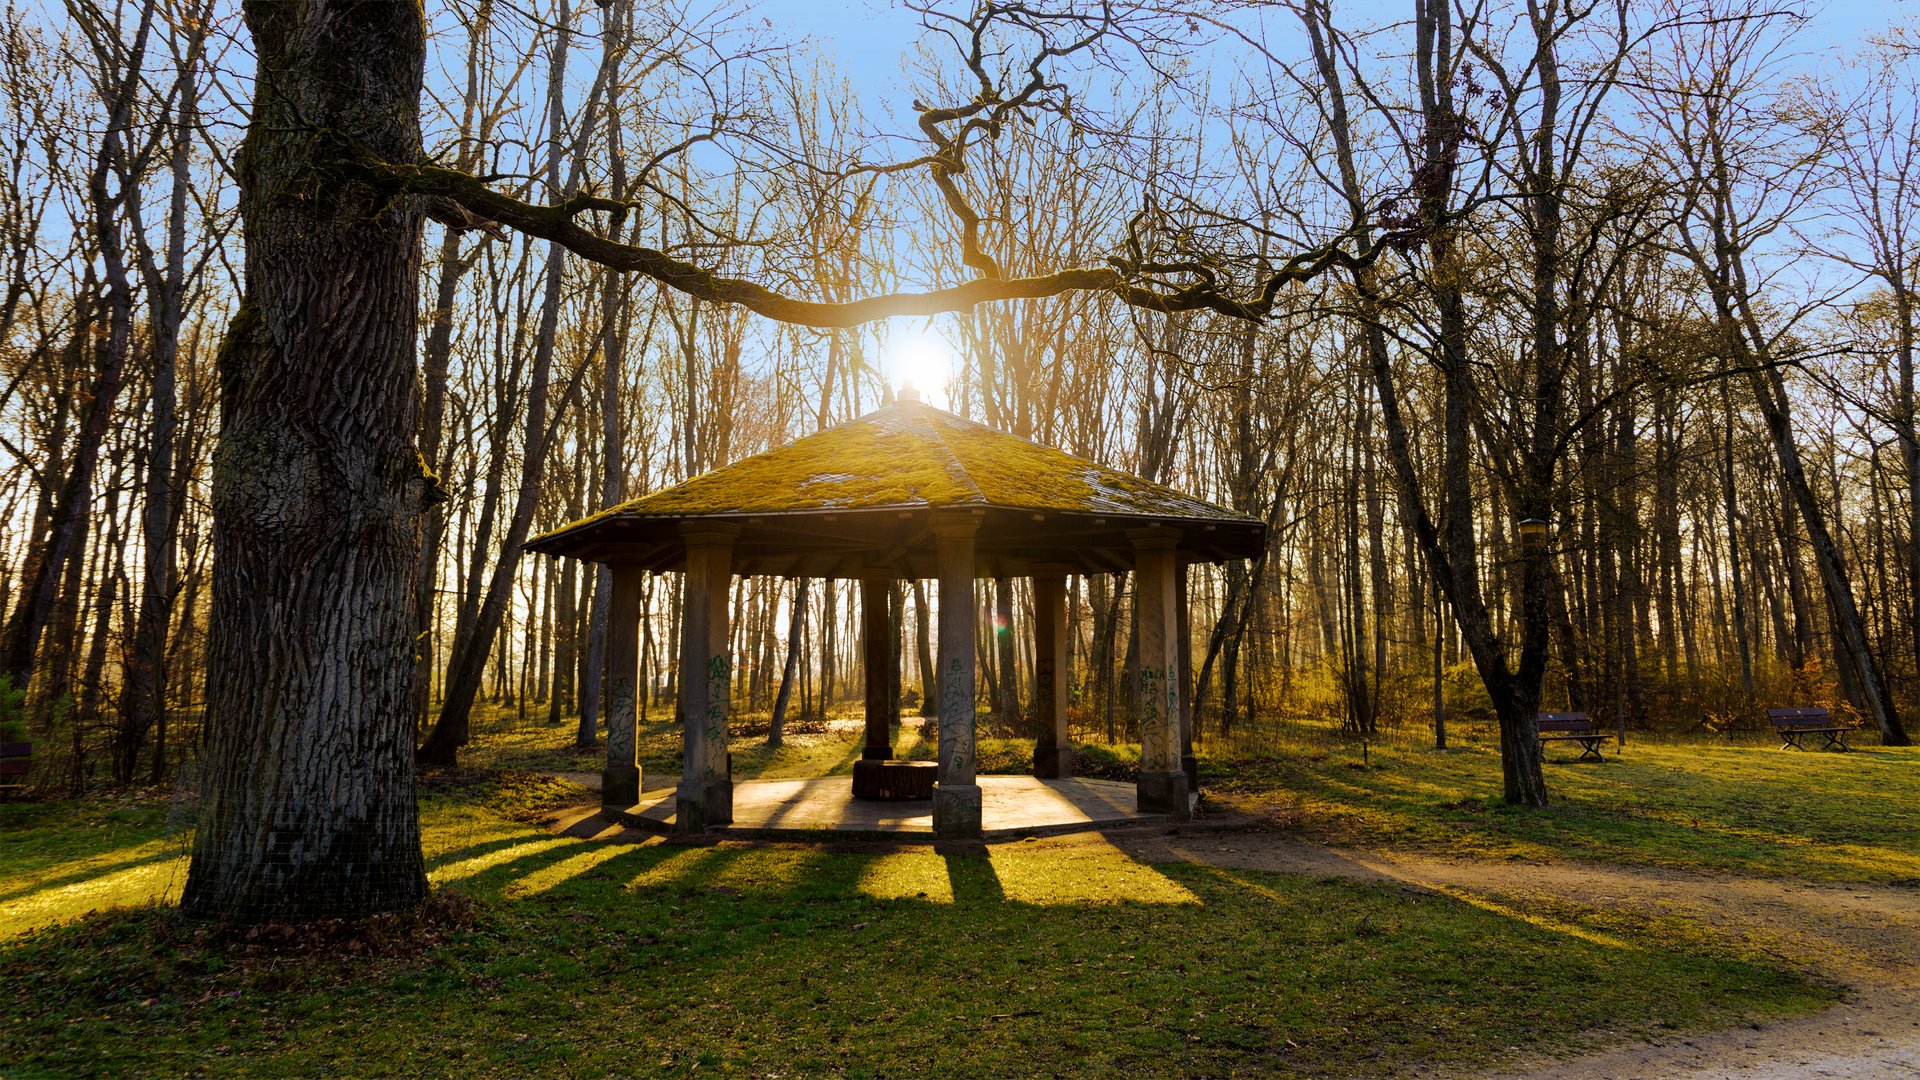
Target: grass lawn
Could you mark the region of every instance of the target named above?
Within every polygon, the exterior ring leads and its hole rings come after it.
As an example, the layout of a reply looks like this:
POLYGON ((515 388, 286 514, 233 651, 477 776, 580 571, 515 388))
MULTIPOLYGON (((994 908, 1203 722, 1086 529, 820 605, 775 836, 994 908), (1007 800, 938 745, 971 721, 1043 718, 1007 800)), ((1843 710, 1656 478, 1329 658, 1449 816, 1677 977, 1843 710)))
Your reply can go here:
POLYGON ((1920 748, 1864 747, 1851 754, 1782 751, 1768 747, 1637 740, 1602 763, 1574 762, 1572 751, 1550 750, 1546 774, 1553 805, 1543 812, 1513 809, 1502 802, 1498 753, 1484 744, 1441 753, 1401 746, 1372 747, 1364 768, 1357 749, 1319 747, 1284 756, 1210 762, 1203 786, 1226 804, 1312 838, 1334 843, 1393 846, 1444 854, 1491 858, 1563 858, 1821 881, 1920 883, 1920 748))
POLYGON ((1589 1029, 1638 1032, 1805 1011, 1832 1001, 1834 991, 1679 918, 1651 918, 1564 907, 1530 923, 1447 896, 1403 887, 1194 866, 1142 864, 1102 841, 1005 845, 963 852, 758 845, 605 844, 556 836, 525 820, 581 794, 553 781, 479 777, 430 788, 422 806, 437 903, 433 919, 389 920, 321 945, 296 933, 197 928, 154 906, 80 917, 92 909, 164 898, 180 881, 184 840, 167 801, 104 800, 5 807, 1 837, 0 1058, 7 1076, 212 1072, 251 1075, 800 1072, 835 1071, 859 1075, 1068 1073, 1378 1075, 1484 1064, 1514 1049, 1572 1045, 1589 1029))
MULTIPOLYGON (((1851 754, 1781 751, 1771 739, 1748 745, 1635 737, 1620 755, 1609 748, 1605 763, 1574 762, 1575 751, 1550 749, 1546 774, 1553 805, 1544 812, 1516 810, 1500 801, 1500 766, 1490 725, 1458 724, 1452 735, 1456 748, 1440 754, 1418 747, 1419 733, 1408 731, 1370 748, 1362 768, 1360 748, 1323 729, 1284 732, 1284 754, 1201 757, 1208 798, 1304 837, 1331 843, 1396 847, 1465 857, 1560 858, 1821 881, 1920 882, 1920 749, 1864 745, 1851 754)), ((830 730, 817 723, 797 725, 781 749, 769 751, 762 737, 735 737, 734 770, 742 778, 847 774, 860 753, 860 735, 848 726, 830 730)), ((599 770, 601 756, 556 750, 556 728, 510 725, 501 720, 492 724, 470 760, 503 768, 599 770)), ((677 773, 678 735, 668 724, 653 724, 642 735, 649 784, 677 773)), ((1032 757, 1029 740, 982 738, 979 751, 981 773, 1025 773, 1032 757)), ((1137 746, 1082 746, 1086 775, 1130 780, 1137 746)), ((899 729, 897 755, 930 758, 933 750, 910 717, 899 729)))

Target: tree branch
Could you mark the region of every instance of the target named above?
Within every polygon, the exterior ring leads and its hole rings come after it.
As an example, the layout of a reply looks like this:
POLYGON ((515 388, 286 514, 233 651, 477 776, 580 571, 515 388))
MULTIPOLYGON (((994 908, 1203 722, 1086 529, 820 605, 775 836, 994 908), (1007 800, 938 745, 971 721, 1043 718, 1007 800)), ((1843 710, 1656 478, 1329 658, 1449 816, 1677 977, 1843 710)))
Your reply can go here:
POLYGON ((955 286, 918 292, 894 292, 842 302, 820 302, 789 296, 751 281, 723 276, 651 248, 617 242, 581 226, 575 216, 588 211, 620 212, 628 203, 580 192, 554 207, 535 204, 495 191, 471 174, 439 166, 393 164, 359 153, 354 164, 370 183, 395 195, 416 195, 451 201, 475 218, 557 243, 575 255, 612 269, 639 273, 687 295, 719 303, 736 304, 780 322, 826 329, 848 328, 885 318, 965 311, 985 302, 1049 297, 1075 291, 1105 291, 1134 307, 1166 313, 1208 311, 1238 319, 1261 322, 1270 314, 1282 287, 1304 282, 1332 268, 1364 269, 1407 235, 1402 231, 1388 231, 1356 255, 1342 247, 1366 227, 1363 221, 1329 243, 1294 255, 1237 298, 1229 289, 1205 278, 1188 286, 1143 282, 1139 276, 1166 267, 1110 257, 1106 267, 1071 268, 1023 278, 982 277, 955 286))

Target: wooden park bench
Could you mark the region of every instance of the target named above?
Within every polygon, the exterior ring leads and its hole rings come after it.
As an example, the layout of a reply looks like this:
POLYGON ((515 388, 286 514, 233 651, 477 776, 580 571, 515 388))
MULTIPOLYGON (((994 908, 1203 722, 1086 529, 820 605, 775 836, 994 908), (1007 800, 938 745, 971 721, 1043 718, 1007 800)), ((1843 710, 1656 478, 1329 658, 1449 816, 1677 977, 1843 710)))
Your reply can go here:
POLYGON ((1538 713, 1536 720, 1538 736, 1543 748, 1547 743, 1557 741, 1577 741, 1581 747, 1580 760, 1605 761, 1599 747, 1614 736, 1595 726, 1586 712, 1550 713, 1538 713))
POLYGON ((26 778, 31 770, 32 743, 28 742, 0 742, 0 793, 12 794, 26 789, 26 778))
POLYGON ((1846 752, 1852 749, 1845 744, 1846 735, 1857 729, 1858 725, 1839 722, 1825 708, 1768 709, 1768 717, 1778 735, 1784 739, 1782 748, 1807 749, 1800 740, 1807 735, 1820 735, 1824 739, 1821 748, 1846 752))

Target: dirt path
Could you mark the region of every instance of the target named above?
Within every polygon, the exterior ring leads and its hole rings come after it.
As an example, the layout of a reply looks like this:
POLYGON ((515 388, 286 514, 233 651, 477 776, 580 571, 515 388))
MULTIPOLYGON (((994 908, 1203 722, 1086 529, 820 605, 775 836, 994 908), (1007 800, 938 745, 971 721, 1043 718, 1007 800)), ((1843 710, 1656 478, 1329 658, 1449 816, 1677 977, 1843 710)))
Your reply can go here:
POLYGON ((1810 1017, 1719 1032, 1685 1035, 1594 1052, 1563 1060, 1537 1059, 1496 1075, 1537 1080, 1621 1080, 1660 1077, 1739 1080, 1920 1077, 1920 891, 1892 886, 1821 885, 1611 866, 1445 860, 1400 853, 1343 851, 1308 844, 1253 830, 1207 829, 1173 835, 1160 831, 1108 838, 1143 861, 1184 861, 1220 866, 1372 880, 1396 880, 1458 894, 1520 896, 1542 893, 1592 905, 1619 905, 1696 919, 1772 955, 1845 985, 1851 990, 1843 1003, 1810 1017))

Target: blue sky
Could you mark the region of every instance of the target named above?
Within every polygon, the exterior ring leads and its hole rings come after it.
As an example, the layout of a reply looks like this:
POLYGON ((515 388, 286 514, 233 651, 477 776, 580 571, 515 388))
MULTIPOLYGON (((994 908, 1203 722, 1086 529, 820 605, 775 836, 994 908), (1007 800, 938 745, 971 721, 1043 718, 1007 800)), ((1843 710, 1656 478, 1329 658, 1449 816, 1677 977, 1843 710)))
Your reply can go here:
MULTIPOLYGON (((901 56, 910 52, 918 34, 918 16, 887 0, 760 0, 752 5, 752 16, 793 32, 791 36, 810 35, 831 49, 861 91, 884 95, 897 80, 901 56)), ((1913 0, 1833 0, 1829 3, 1809 2, 1792 6, 1810 16, 1805 39, 1810 50, 1832 47, 1848 48, 1860 42, 1865 34, 1914 17, 1920 6, 1913 0)), ((1412 0, 1334 0, 1335 22, 1348 26, 1376 25, 1412 16, 1412 0)), ((1293 15, 1278 9, 1268 18, 1293 33, 1293 15)))
MULTIPOLYGON (((813 39, 847 76, 874 121, 896 131, 911 132, 911 118, 902 107, 912 96, 904 89, 903 58, 910 57, 921 34, 918 15, 889 0, 760 0, 751 7, 752 20, 765 20, 773 40, 813 39)), ((1789 65, 1815 74, 1836 56, 1856 51, 1868 36, 1898 23, 1915 21, 1917 0, 1833 0, 1795 5, 1809 19, 1800 32, 1800 57, 1789 65)), ((957 362, 944 341, 918 320, 893 327, 883 361, 894 382, 908 376, 939 398, 937 372, 957 362)), ((1334 0, 1336 24, 1349 29, 1380 26, 1412 17, 1413 0, 1334 0)), ((1307 48, 1295 14, 1278 6, 1264 15, 1270 41, 1279 55, 1304 58, 1307 48)), ((1196 56, 1195 63, 1214 66, 1220 82, 1237 66, 1241 47, 1228 45, 1210 51, 1210 58, 1196 56)))

